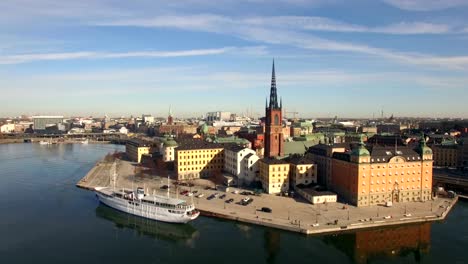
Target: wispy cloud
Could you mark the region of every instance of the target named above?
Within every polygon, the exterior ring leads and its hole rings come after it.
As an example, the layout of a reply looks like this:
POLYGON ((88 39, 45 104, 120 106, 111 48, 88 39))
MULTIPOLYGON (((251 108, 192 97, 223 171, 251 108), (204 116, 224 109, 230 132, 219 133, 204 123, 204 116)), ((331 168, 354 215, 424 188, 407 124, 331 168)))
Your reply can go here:
POLYGON ((257 26, 274 26, 278 28, 289 28, 297 30, 299 29, 313 31, 341 32, 352 33, 369 33, 392 34, 404 35, 415 34, 432 34, 455 33, 454 29, 450 25, 421 22, 403 22, 380 26, 373 27, 347 23, 324 17, 291 16, 277 16, 275 17, 260 17, 248 18, 242 21, 245 23, 257 26))
POLYGON ((16 55, 0 55, 0 64, 17 64, 38 61, 70 60, 77 59, 105 59, 128 58, 160 58, 179 57, 202 56, 216 55, 229 53, 242 54, 265 54, 267 49, 263 46, 256 46, 252 47, 226 47, 214 49, 199 49, 189 50, 167 51, 144 51, 122 52, 118 53, 100 52, 85 51, 79 52, 57 53, 22 54, 16 55))
POLYGON ((382 0, 386 3, 400 9, 412 11, 428 11, 441 10, 458 7, 464 6, 468 6, 468 0, 382 0))
MULTIPOLYGON (((428 54, 418 54, 401 52, 354 43, 341 41, 336 41, 315 36, 307 32, 299 30, 295 30, 292 25, 299 23, 305 28, 312 23, 309 21, 306 23, 301 19, 286 17, 280 17, 276 24, 284 24, 282 20, 290 21, 289 26, 269 26, 268 20, 263 20, 258 18, 243 20, 235 20, 229 17, 207 14, 209 15, 179 16, 160 17, 153 19, 145 19, 116 21, 101 23, 98 25, 121 26, 152 27, 165 27, 196 31, 213 32, 224 34, 233 35, 246 40, 255 42, 278 45, 286 45, 304 49, 320 50, 340 52, 350 52, 376 56, 396 61, 407 64, 433 66, 443 67, 453 69, 468 69, 468 63, 465 56, 444 57, 428 54)), ((398 24, 378 29, 381 32, 405 32, 437 31, 441 32, 447 30, 442 26, 438 29, 425 24, 418 24, 420 29, 416 30, 402 24, 398 24)), ((340 27, 344 30, 353 31, 370 31, 371 29, 355 26, 348 26, 346 27, 340 27)), ((334 25, 336 31, 338 26, 334 25)))

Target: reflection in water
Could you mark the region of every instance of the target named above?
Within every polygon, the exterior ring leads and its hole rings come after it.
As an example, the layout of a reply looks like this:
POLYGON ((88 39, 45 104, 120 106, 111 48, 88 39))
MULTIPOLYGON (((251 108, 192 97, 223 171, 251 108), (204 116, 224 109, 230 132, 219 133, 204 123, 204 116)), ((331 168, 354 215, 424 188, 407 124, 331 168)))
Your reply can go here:
POLYGON ((266 258, 266 262, 269 263, 275 263, 275 260, 276 256, 280 249, 280 231, 279 231, 275 229, 271 229, 267 228, 269 229, 265 229, 264 233, 265 249, 267 255, 266 258))
POLYGON ((383 229, 366 230, 343 234, 326 236, 324 239, 325 243, 331 244, 342 251, 357 263, 368 263, 372 260, 381 257, 388 258, 406 256, 414 253, 415 262, 421 262, 421 255, 429 253, 430 243, 431 223, 423 223, 423 224, 394 227, 387 227, 383 229))
POLYGON ((183 241, 189 244, 198 236, 198 232, 194 227, 189 224, 173 224, 156 221, 132 215, 122 212, 101 204, 96 209, 96 216, 109 220, 115 223, 116 227, 121 228, 127 228, 136 230, 141 235, 145 235, 150 237, 174 242, 183 241))

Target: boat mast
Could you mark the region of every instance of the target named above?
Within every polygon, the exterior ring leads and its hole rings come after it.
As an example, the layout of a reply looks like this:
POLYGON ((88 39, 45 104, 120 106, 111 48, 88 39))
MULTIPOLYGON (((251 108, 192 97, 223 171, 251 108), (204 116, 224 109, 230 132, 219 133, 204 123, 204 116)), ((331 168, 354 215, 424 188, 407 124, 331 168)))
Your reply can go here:
POLYGON ((168 173, 167 180, 167 187, 168 185, 167 192, 167 196, 169 199, 170 193, 170 186, 169 175, 168 173))

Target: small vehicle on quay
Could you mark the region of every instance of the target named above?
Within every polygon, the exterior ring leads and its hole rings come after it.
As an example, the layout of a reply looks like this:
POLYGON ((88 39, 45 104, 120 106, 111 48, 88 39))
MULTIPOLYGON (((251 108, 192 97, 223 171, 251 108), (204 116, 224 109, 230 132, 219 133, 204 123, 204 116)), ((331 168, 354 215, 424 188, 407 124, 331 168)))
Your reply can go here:
POLYGON ((225 201, 227 203, 231 203, 235 201, 233 200, 235 199, 231 198, 225 201))
POLYGON ((226 196, 226 194, 221 194, 223 195, 219 196, 219 199, 224 199, 226 196))
POLYGON ((262 212, 271 213, 272 213, 272 209, 268 207, 262 207, 261 210, 262 212))

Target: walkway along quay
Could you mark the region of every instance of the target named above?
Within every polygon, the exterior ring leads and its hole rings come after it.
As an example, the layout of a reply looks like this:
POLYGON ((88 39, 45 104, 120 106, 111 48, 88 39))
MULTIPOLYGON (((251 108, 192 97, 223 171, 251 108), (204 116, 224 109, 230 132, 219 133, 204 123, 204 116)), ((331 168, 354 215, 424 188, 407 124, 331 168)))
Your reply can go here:
MULTIPOLYGON (((195 180, 193 187, 173 185, 171 180, 169 195, 173 197, 177 197, 194 203, 204 216, 215 217, 307 234, 316 234, 340 232, 351 230, 443 220, 458 201, 458 197, 452 198, 436 198, 432 201, 420 202, 395 203, 390 207, 380 206, 362 207, 358 208, 341 203, 334 203, 313 205, 301 199, 264 194, 248 196, 254 201, 245 206, 238 203, 247 196, 239 194, 245 190, 237 188, 230 188, 225 191, 215 190, 213 184, 207 180, 195 180), (195 194, 190 197, 179 194, 186 190, 195 194), (272 212, 262 212, 261 207, 269 207, 272 212), (218 194, 214 199, 206 199, 212 194, 218 194), (234 199, 231 203, 226 202, 230 199, 234 199), (197 197, 202 193, 202 197, 197 197)), ((117 159, 116 164, 117 169, 116 184, 118 188, 130 188, 143 187, 147 193, 163 195, 167 195, 167 190, 160 188, 168 184, 168 178, 141 173, 135 173, 135 164, 128 161, 117 159)), ((98 186, 110 186, 111 178, 110 173, 113 162, 102 159, 77 183, 78 187, 92 190, 98 186)))

